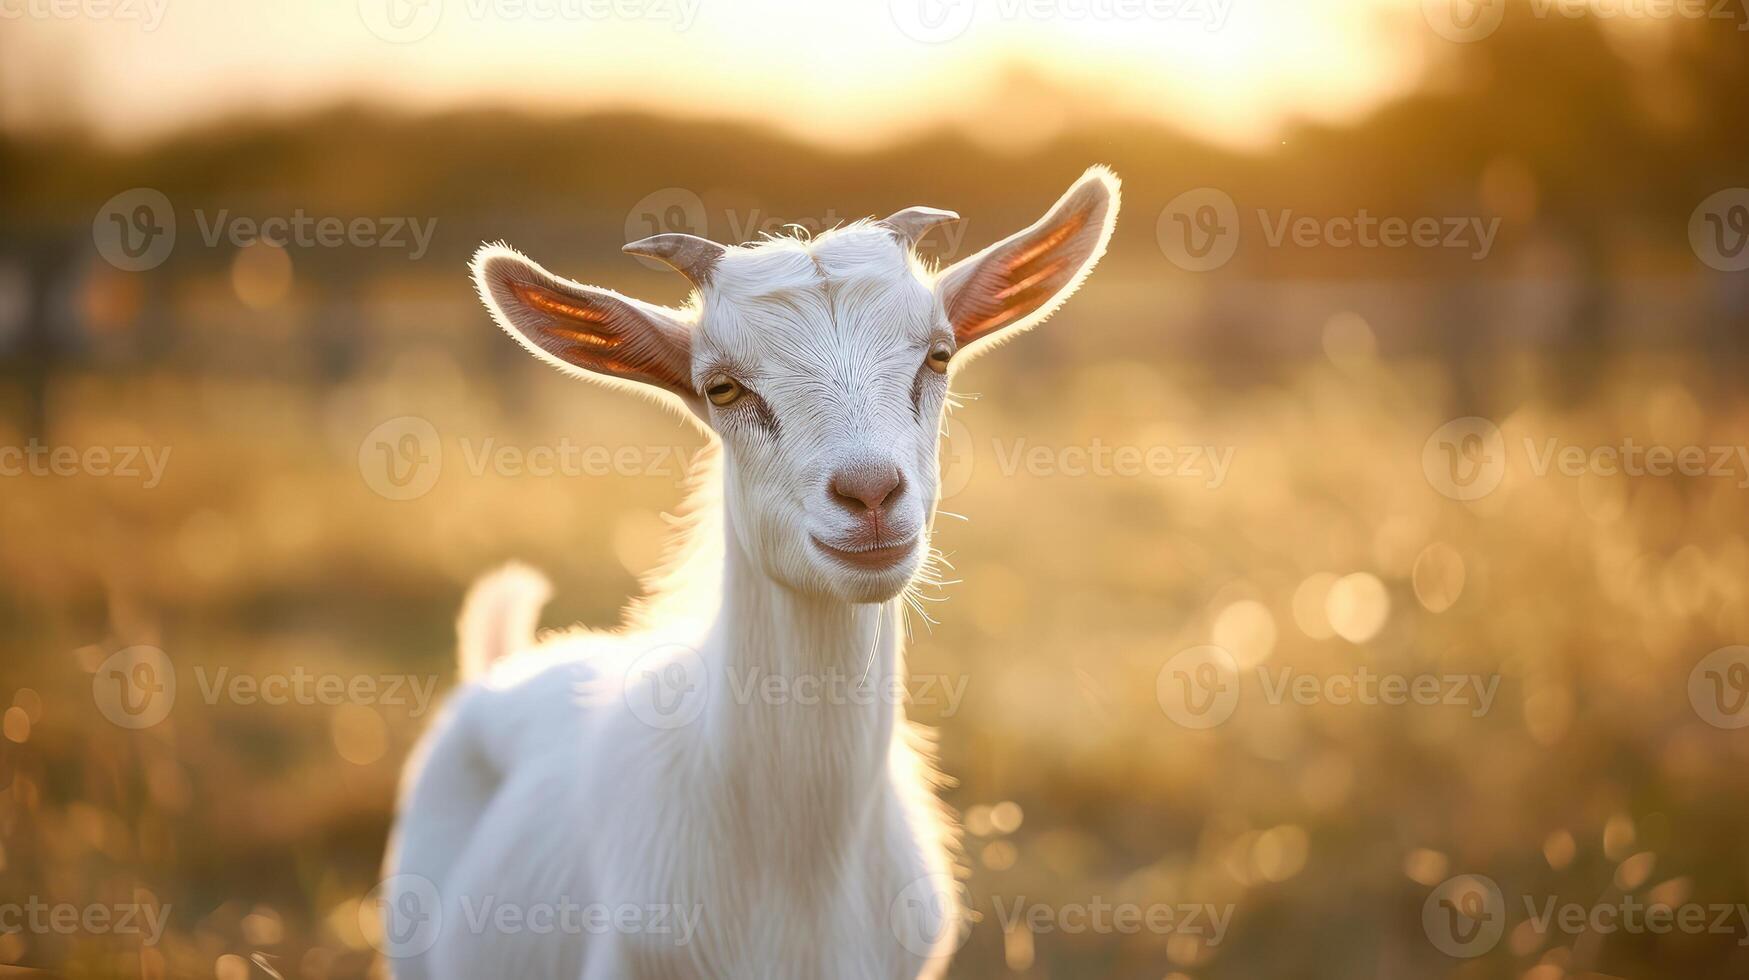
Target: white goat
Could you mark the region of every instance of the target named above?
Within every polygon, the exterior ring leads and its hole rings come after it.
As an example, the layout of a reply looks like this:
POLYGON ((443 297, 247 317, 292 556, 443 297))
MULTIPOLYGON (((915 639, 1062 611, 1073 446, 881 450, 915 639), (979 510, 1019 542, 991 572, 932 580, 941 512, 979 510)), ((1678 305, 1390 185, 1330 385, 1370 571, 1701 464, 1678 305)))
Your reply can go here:
POLYGON ((938 487, 938 440, 952 371, 978 353, 1043 320, 1075 290, 1105 251, 1120 206, 1117 178, 1093 167, 1035 224, 934 275, 912 253, 919 235, 956 214, 919 207, 801 240, 783 238, 738 248, 671 233, 625 246, 684 272, 697 288, 689 311, 670 310, 557 277, 502 244, 483 247, 472 266, 481 297, 501 326, 539 358, 577 375, 654 394, 710 432, 679 553, 616 633, 574 630, 534 643, 534 625, 550 590, 539 574, 514 566, 482 579, 468 596, 459 622, 461 686, 407 765, 383 891, 385 949, 399 978, 939 978, 963 934, 951 856, 955 833, 935 798, 932 759, 890 696, 831 696, 835 677, 858 691, 887 691, 903 676, 898 599, 926 566, 938 487))

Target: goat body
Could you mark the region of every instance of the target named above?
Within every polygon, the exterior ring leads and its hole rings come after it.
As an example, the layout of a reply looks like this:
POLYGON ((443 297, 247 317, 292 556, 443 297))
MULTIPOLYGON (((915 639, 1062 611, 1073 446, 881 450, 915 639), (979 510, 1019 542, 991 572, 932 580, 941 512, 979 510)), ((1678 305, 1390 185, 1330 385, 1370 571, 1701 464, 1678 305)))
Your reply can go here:
POLYGON ((713 433, 697 467, 680 549, 620 631, 565 631, 536 642, 534 628, 550 590, 540 574, 514 564, 484 578, 470 591, 459 622, 461 683, 408 763, 383 885, 382 948, 398 978, 695 978, 908 980, 941 976, 964 931, 953 867, 954 831, 934 792, 937 781, 927 741, 888 692, 904 678, 899 598, 927 571, 929 527, 937 497, 937 434, 946 403, 948 366, 1042 320, 1075 289, 1105 249, 1118 208, 1116 178, 1095 167, 1036 224, 934 276, 910 254, 917 233, 952 214, 919 207, 820 236, 732 250, 688 236, 661 236, 630 248, 671 262, 700 287, 691 316, 560 279, 500 245, 482 249, 474 270, 489 309, 534 354, 575 373, 652 392, 713 433))

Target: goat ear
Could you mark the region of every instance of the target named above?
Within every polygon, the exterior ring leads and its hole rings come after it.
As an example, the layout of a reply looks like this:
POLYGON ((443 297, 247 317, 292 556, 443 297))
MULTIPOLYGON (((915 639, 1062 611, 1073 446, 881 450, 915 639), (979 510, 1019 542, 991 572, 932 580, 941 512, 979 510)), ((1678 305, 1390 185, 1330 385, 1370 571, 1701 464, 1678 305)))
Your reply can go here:
POLYGON ((1101 165, 1088 169, 1037 223, 944 270, 936 287, 961 349, 976 343, 980 349, 1003 338, 1011 337, 1043 321, 1073 294, 1106 250, 1119 211, 1121 186, 1115 174, 1101 165))
POLYGON ((584 285, 554 275, 503 243, 481 247, 471 265, 480 297, 499 325, 534 355, 570 373, 582 372, 656 387, 679 396, 689 406, 698 400, 691 382, 691 329, 664 309, 608 290, 584 285))

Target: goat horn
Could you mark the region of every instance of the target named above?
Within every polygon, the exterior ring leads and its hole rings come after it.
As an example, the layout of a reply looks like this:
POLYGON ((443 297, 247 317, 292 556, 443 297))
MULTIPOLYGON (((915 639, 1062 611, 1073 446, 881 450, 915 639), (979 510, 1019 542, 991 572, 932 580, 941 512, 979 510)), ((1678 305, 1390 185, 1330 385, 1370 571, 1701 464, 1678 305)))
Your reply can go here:
POLYGON ((660 234, 625 245, 621 250, 627 253, 656 259, 668 265, 686 277, 698 288, 707 284, 716 265, 727 249, 722 245, 694 235, 682 233, 660 234))
POLYGON ((960 216, 955 212, 926 207, 918 206, 904 209, 891 215, 879 222, 900 236, 908 245, 914 245, 935 225, 958 220, 960 216))

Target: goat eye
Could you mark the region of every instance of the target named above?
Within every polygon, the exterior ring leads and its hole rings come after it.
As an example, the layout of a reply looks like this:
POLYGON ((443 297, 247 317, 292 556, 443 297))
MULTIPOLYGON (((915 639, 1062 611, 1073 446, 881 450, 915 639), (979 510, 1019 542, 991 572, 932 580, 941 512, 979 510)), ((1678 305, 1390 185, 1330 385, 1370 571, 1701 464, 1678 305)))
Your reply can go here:
POLYGON ((944 374, 953 355, 953 351, 950 345, 944 340, 940 340, 931 345, 926 358, 926 366, 931 370, 939 374, 944 374))
POLYGON ((740 398, 745 391, 741 384, 724 373, 711 375, 706 381, 705 394, 712 403, 718 406, 727 406, 740 398))

